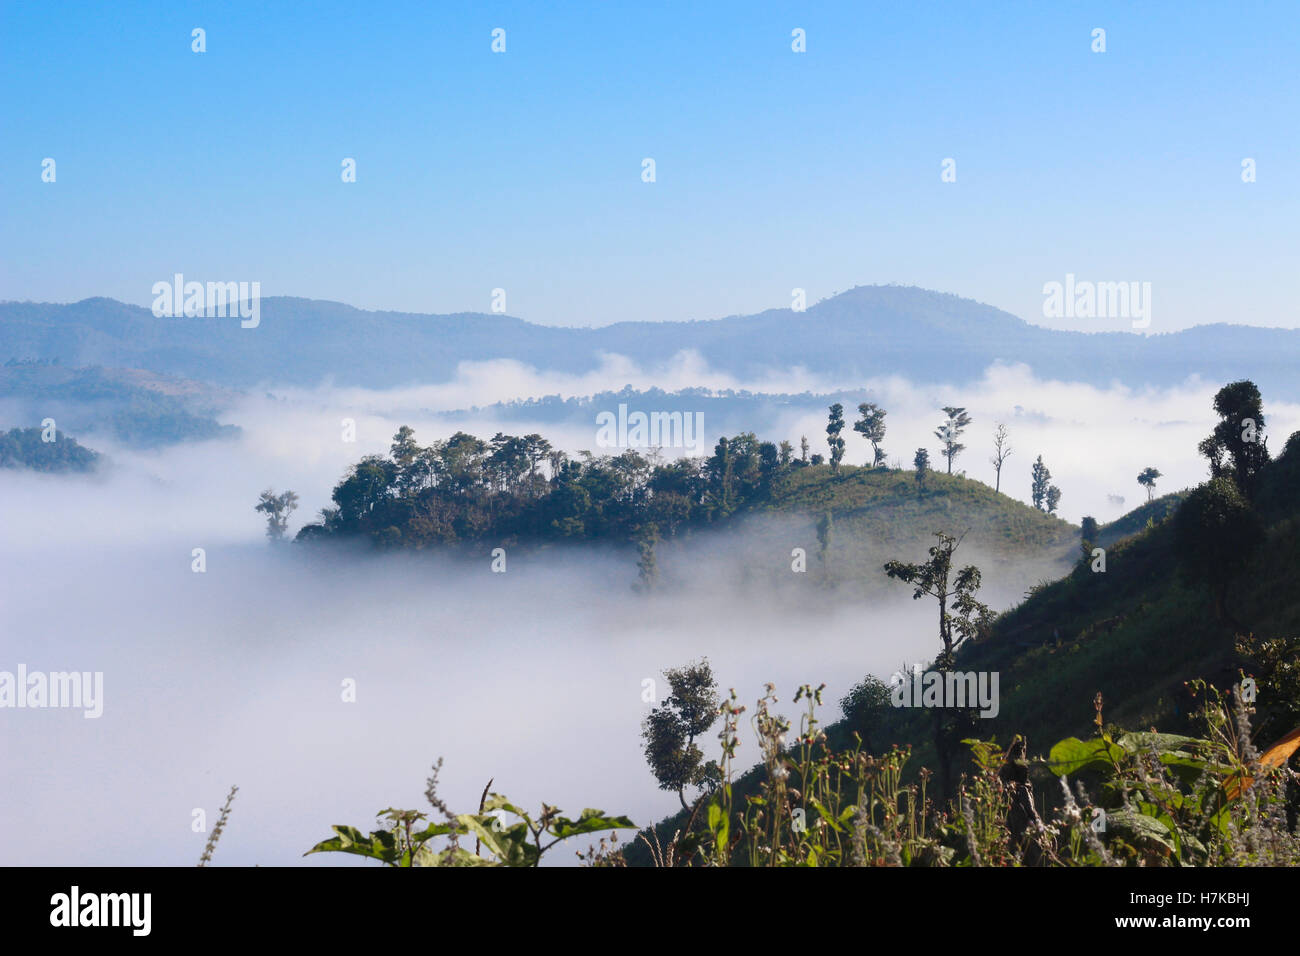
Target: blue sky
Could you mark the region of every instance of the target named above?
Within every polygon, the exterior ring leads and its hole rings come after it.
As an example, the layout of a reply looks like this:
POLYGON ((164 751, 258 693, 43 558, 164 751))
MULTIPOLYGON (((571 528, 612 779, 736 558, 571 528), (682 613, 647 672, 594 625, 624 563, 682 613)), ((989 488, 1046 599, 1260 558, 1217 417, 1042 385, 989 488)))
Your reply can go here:
POLYGON ((67 302, 99 294, 148 305, 153 283, 181 272, 192 280, 261 281, 262 293, 340 300, 365 308, 436 312, 489 310, 493 288, 505 288, 507 312, 536 322, 584 325, 624 320, 701 319, 789 306, 793 287, 805 288, 810 302, 861 283, 909 283, 985 301, 1040 324, 1101 330, 1129 327, 1126 321, 1044 319, 1042 285, 1072 273, 1082 280, 1151 282, 1153 333, 1216 320, 1300 327, 1296 296, 1300 171, 1300 9, 1294 3, 1198 4, 651 4, 33 3, 5 2, 0 21, 0 298, 67 302), (357 160, 357 183, 340 181, 343 158, 357 160), (1240 181, 1244 157, 1256 159, 1258 182, 1240 181), (206 29, 206 53, 191 52, 192 28, 206 29), (491 52, 491 30, 506 29, 506 53, 491 52), (807 53, 791 52, 792 29, 806 30, 807 53), (940 182, 941 162, 956 159, 957 182, 940 182), (56 159, 57 182, 41 182, 43 158, 56 159), (657 182, 641 182, 642 158, 655 159, 657 182), (1095 27, 1106 29, 1106 53, 1091 52, 1095 27))

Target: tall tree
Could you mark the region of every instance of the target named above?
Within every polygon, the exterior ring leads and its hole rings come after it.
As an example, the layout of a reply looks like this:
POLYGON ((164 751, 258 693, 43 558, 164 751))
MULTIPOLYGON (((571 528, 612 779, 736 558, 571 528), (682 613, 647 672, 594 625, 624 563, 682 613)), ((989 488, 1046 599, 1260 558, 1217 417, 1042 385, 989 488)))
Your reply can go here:
POLYGON ((845 443, 841 435, 845 423, 843 417, 843 407, 841 403, 835 403, 829 407, 828 424, 826 428, 832 472, 837 472, 844 453, 845 443))
POLYGON ((914 456, 915 478, 919 490, 924 490, 925 484, 930 468, 928 450, 924 448, 918 448, 914 456))
POLYGON ((267 535, 273 541, 282 541, 286 533, 289 516, 298 506, 298 496, 292 490, 276 495, 273 489, 267 489, 262 492, 258 503, 254 509, 267 515, 267 535))
POLYGON ((1152 499, 1156 481, 1162 476, 1161 472, 1152 467, 1146 467, 1137 477, 1137 482, 1146 488, 1149 503, 1152 499))
POLYGON ((884 463, 886 452, 880 447, 886 432, 885 419, 887 412, 874 403, 863 403, 859 405, 860 420, 854 424, 854 430, 858 432, 871 443, 873 451, 873 462, 872 467, 879 467, 884 463))
POLYGON ((1061 497, 1061 490, 1057 486, 1053 484, 1047 490, 1045 498, 1046 511, 1050 514, 1055 514, 1057 508, 1061 497))
MULTIPOLYGON (((981 585, 981 573, 975 565, 963 567, 953 577, 953 555, 962 540, 939 531, 937 544, 929 549, 929 561, 917 564, 895 560, 883 566, 887 575, 911 585, 914 589, 913 600, 929 595, 938 602, 941 651, 936 659, 939 672, 946 674, 954 668, 956 650, 965 642, 977 637, 987 629, 992 619, 991 609, 975 597, 981 585)), ((959 737, 970 725, 970 711, 958 715, 954 709, 942 707, 934 710, 936 748, 939 758, 941 787, 946 798, 952 795, 951 765, 959 737)))
POLYGON ((648 523, 640 529, 637 538, 639 557, 637 565, 638 571, 638 580, 634 586, 639 591, 647 593, 654 589, 658 580, 658 570, 655 549, 660 539, 657 524, 648 523))
POLYGON ((958 439, 972 420, 963 407, 943 407, 948 419, 934 433, 940 440, 943 447, 943 453, 947 461, 947 473, 952 474, 952 463, 955 457, 965 450, 965 446, 959 443, 958 439))
POLYGON ((707 659, 681 667, 662 672, 670 687, 670 695, 661 706, 654 708, 643 724, 642 734, 646 759, 661 789, 677 792, 683 809, 687 809, 684 793, 687 787, 704 786, 709 780, 713 765, 704 763, 703 753, 694 741, 709 729, 717 719, 719 700, 716 681, 707 659))
POLYGON ((1042 456, 1040 454, 1032 467, 1032 474, 1031 497, 1035 508, 1044 510, 1051 479, 1050 471, 1043 462, 1042 456))
POLYGON ((830 550, 833 538, 833 521, 831 511, 828 509, 820 520, 817 526, 817 534, 819 545, 819 556, 822 573, 822 583, 828 586, 830 582, 830 550))
POLYGON ((1243 633, 1248 629, 1232 618, 1228 606, 1229 586, 1245 571, 1264 539, 1264 532, 1258 516, 1232 479, 1224 474, 1194 489, 1175 513, 1175 538, 1181 570, 1186 580, 1195 587, 1208 589, 1213 597, 1215 616, 1243 633))
POLYGON ((1081 547, 1086 559, 1091 556, 1091 552, 1100 534, 1099 525, 1095 518, 1090 516, 1083 516, 1081 523, 1081 547))
POLYGON ((1005 424, 998 423, 994 435, 994 454, 990 460, 995 468, 995 492, 1000 492, 1000 475, 1003 465, 1008 457, 1012 455, 1012 449, 1009 443, 1009 437, 1005 424))
POLYGON ((1246 499, 1253 499, 1259 472, 1269 459, 1264 432, 1265 422, 1259 390, 1252 381, 1242 380, 1223 387, 1215 396, 1214 409, 1221 419, 1212 432, 1198 447, 1199 452, 1208 459, 1212 478, 1231 476, 1246 499))

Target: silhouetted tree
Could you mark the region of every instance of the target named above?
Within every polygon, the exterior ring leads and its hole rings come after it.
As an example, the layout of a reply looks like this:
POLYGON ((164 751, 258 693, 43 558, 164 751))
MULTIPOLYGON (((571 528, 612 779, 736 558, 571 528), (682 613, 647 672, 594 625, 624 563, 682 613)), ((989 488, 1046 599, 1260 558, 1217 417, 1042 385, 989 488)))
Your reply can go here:
POLYGON ((877 738, 880 730, 892 709, 889 685, 873 675, 869 675, 851 689, 839 703, 850 729, 857 732, 862 738, 866 753, 881 753, 885 742, 877 738))
POLYGON ((265 513, 267 517, 267 535, 273 541, 281 541, 286 534, 289 515, 297 508, 298 496, 292 491, 287 491, 277 496, 272 488, 261 492, 259 503, 255 507, 255 511, 265 513))
POLYGON ((707 660, 662 672, 670 687, 670 694, 661 706, 654 708, 643 723, 642 734, 646 759, 661 789, 677 792, 683 809, 687 809, 684 793, 686 788, 705 786, 713 774, 714 764, 704 762, 703 753, 694 741, 710 728, 717 719, 719 700, 716 682, 707 660))
POLYGON ((1233 480, 1224 475, 1199 486, 1191 492, 1175 514, 1175 539, 1182 573, 1191 586, 1208 588, 1213 596, 1215 614, 1221 620, 1226 620, 1239 630, 1244 630, 1230 615, 1227 599, 1230 585, 1248 566, 1263 540, 1264 534, 1259 518, 1233 480))
POLYGON ((858 432, 871 443, 873 451, 872 467, 880 467, 884 462, 886 452, 880 447, 886 432, 885 419, 887 412, 874 403, 863 403, 859 405, 860 420, 854 424, 854 430, 858 432))
MULTIPOLYGON (((953 577, 953 555, 962 540, 938 531, 939 543, 929 549, 930 560, 919 564, 893 560, 883 567, 889 577, 901 580, 914 587, 913 600, 928 596, 935 598, 939 606, 939 636, 942 648, 935 662, 939 671, 945 674, 953 669, 956 651, 964 642, 976 638, 990 626, 992 615, 990 608, 975 597, 982 583, 980 571, 975 565, 963 567, 953 577)), ((936 750, 939 756, 940 784, 946 799, 951 797, 952 783, 951 766, 958 738, 968 729, 970 712, 944 714, 954 708, 934 708, 936 750)))
POLYGON ((817 528, 817 534, 819 545, 819 557, 822 570, 822 584, 830 584, 830 550, 833 538, 833 521, 831 511, 827 510, 819 521, 817 528))
POLYGON ((845 444, 841 434, 845 423, 843 417, 843 407, 841 403, 836 403, 830 406, 827 429, 826 427, 832 472, 837 472, 844 453, 845 444))
POLYGON ((1199 452, 1208 459, 1212 478, 1231 476, 1244 496, 1249 500, 1254 496, 1258 474, 1269 458, 1264 432, 1265 424, 1260 393, 1252 381, 1242 380, 1225 386, 1215 395, 1214 408, 1221 418, 1212 433, 1198 445, 1199 452))
POLYGON ((1157 480, 1162 476, 1161 472, 1152 467, 1146 467, 1137 477, 1137 482, 1146 488, 1148 497, 1148 503, 1152 500, 1154 488, 1157 480))
POLYGON ((1041 454, 1036 460, 1032 469, 1031 497, 1034 507, 1040 510, 1044 510, 1050 484, 1051 475, 1050 471, 1043 462, 1041 454))
POLYGON ((638 570, 638 579, 635 585, 636 589, 644 593, 653 590, 658 580, 658 572, 655 549, 660 539, 657 525, 653 523, 648 523, 641 529, 637 539, 639 555, 637 566, 638 570))

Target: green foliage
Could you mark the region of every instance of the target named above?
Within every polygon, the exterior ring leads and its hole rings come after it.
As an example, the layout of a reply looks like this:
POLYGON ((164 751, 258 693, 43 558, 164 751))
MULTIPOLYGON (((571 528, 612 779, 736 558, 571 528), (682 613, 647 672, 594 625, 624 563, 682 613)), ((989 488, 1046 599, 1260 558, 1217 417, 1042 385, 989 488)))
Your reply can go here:
POLYGON ((1190 493, 1175 517, 1175 531, 1181 569, 1191 584, 1208 588, 1216 596, 1216 611, 1221 616, 1227 613, 1226 599, 1229 586, 1246 568, 1263 541, 1264 534, 1260 519, 1231 478, 1225 476, 1210 480, 1190 493))
POLYGON ((636 589, 646 593, 653 590, 658 580, 658 571, 655 548, 660 539, 657 524, 650 523, 642 528, 637 538, 639 557, 637 566, 638 570, 638 579, 635 585, 636 589))
POLYGON ((540 813, 532 816, 500 794, 486 794, 478 813, 454 815, 436 795, 436 777, 442 763, 440 759, 429 782, 428 799, 444 818, 443 822, 428 822, 425 812, 391 808, 379 812, 378 819, 386 825, 367 834, 352 826, 333 825, 334 836, 322 841, 305 853, 339 852, 365 857, 393 867, 484 866, 537 867, 543 855, 558 843, 573 837, 619 829, 636 829, 635 824, 625 816, 613 816, 596 809, 586 809, 575 819, 566 818, 557 808, 543 804, 540 813), (460 838, 475 838, 474 852, 460 846, 460 838))
POLYGON ((1035 508, 1048 510, 1047 504, 1050 487, 1051 474, 1040 454, 1033 465, 1032 472, 1031 499, 1035 508))
POLYGON ((716 683, 709 661, 704 660, 664 671, 663 675, 669 684, 670 693, 661 706, 654 707, 643 723, 642 733, 645 757, 661 789, 677 792, 682 806, 686 808, 685 791, 688 787, 709 787, 716 781, 716 765, 704 763, 703 753, 695 741, 717 721, 718 696, 716 683))
POLYGON ((891 711, 890 686, 873 675, 869 675, 852 687, 839 703, 848 728, 860 735, 867 750, 874 753, 877 749, 872 743, 884 743, 878 736, 891 711))
POLYGON ((44 472, 90 472, 96 467, 100 457, 98 453, 81 445, 74 439, 60 431, 54 431, 54 441, 47 442, 42 439, 43 428, 15 429, 0 434, 0 467, 29 469, 44 472))
POLYGON ((800 686, 792 702, 803 707, 795 736, 790 721, 775 711, 778 701, 769 683, 751 720, 761 759, 752 784, 738 788, 732 777, 741 713, 734 692, 720 705, 723 784, 677 831, 667 850, 650 854, 655 865, 805 867, 850 866, 1077 866, 1294 865, 1300 861, 1300 839, 1284 813, 1286 788, 1298 776, 1280 763, 1262 761, 1250 746, 1249 709, 1210 693, 1203 709, 1204 735, 1104 732, 1093 740, 1066 739, 1052 747, 1046 759, 1031 759, 1021 735, 1004 748, 992 740, 966 739, 971 759, 950 801, 937 805, 928 790, 929 772, 922 770, 907 783, 908 749, 895 747, 874 757, 855 742, 841 749, 832 746, 816 717, 823 687, 800 686), (1058 796, 1050 816, 1041 816, 1033 778, 1056 782, 1058 796), (1088 798, 1081 779, 1090 779, 1098 794, 1097 803, 1088 798))
POLYGON ((917 448, 914 458, 915 480, 919 491, 925 490, 926 479, 930 469, 929 454, 925 448, 917 448))
POLYGON ((265 514, 267 518, 267 535, 274 543, 284 539, 290 514, 297 508, 298 496, 294 491, 286 491, 278 495, 271 489, 266 489, 261 493, 258 504, 254 506, 254 510, 265 514))
POLYGON ((881 467, 884 463, 886 454, 881 445, 886 433, 885 419, 887 412, 874 403, 861 403, 859 407, 860 420, 854 424, 854 430, 860 433, 865 439, 871 443, 873 451, 872 467, 881 467))
POLYGON ((843 408, 842 403, 834 403, 829 408, 828 424, 826 429, 830 454, 831 467, 833 472, 838 471, 845 449, 845 441, 840 435, 844 427, 843 408))
POLYGON ((1152 499, 1156 482, 1162 476, 1161 472, 1152 467, 1146 467, 1137 477, 1137 482, 1147 489, 1148 501, 1149 503, 1152 499))
POLYGON ((1214 397, 1214 409, 1221 419, 1211 434, 1199 444, 1198 450, 1209 462, 1212 479, 1231 477, 1242 494, 1249 500, 1254 497, 1260 472, 1269 459, 1264 431, 1265 427, 1261 396, 1257 387, 1247 379, 1225 385, 1214 397))

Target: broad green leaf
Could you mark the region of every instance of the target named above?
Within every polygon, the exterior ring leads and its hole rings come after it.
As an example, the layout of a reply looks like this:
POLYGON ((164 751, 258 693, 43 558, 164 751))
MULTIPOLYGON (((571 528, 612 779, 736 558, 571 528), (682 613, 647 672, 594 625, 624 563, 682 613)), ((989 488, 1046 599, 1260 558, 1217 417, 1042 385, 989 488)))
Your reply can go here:
POLYGON ((1124 749, 1104 739, 1094 739, 1086 742, 1072 737, 1059 742, 1051 748, 1047 762, 1051 771, 1059 776, 1068 776, 1084 770, 1101 770, 1113 768, 1114 761, 1122 760, 1128 755, 1124 749))
POLYGON ((583 810, 579 818, 575 821, 558 815, 547 830, 561 840, 572 836, 617 829, 639 829, 627 816, 609 817, 601 810, 589 808, 583 810))

